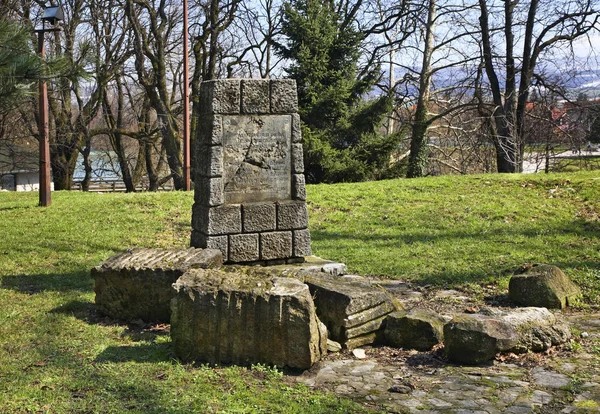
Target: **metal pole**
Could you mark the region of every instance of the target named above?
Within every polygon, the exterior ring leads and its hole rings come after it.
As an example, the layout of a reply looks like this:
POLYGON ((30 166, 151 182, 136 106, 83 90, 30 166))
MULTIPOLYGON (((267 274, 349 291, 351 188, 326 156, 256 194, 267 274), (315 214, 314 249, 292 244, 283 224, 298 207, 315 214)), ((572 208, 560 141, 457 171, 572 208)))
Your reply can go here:
MULTIPOLYGON (((47 86, 45 81, 42 76, 39 85, 39 157, 39 206, 45 207, 51 205, 50 163, 48 112, 48 105, 47 86)), ((44 29, 38 32, 38 52, 43 61, 45 57, 44 38, 44 29)))
POLYGON ((190 110, 189 87, 189 62, 188 53, 189 49, 188 42, 188 0, 183 0, 183 12, 184 16, 183 29, 183 47, 184 51, 183 55, 184 63, 184 76, 183 88, 184 92, 183 96, 184 106, 184 127, 183 125, 184 135, 183 155, 184 163, 184 187, 185 191, 190 191, 191 187, 190 180, 191 180, 190 155, 190 110))

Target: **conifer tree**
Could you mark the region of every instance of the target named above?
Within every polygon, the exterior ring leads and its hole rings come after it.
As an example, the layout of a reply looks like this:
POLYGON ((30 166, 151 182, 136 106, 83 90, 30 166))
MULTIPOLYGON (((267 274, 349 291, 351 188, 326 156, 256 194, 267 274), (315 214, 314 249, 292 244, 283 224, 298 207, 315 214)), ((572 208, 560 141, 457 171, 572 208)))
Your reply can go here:
POLYGON ((24 95, 29 92, 29 84, 39 77, 41 69, 41 62, 34 52, 30 43, 30 34, 24 27, 0 17, 0 111, 4 111, 9 109, 20 103, 24 95))
POLYGON ((300 113, 303 124, 305 167, 308 182, 358 181, 378 178, 388 170, 390 153, 397 147, 398 136, 383 136, 380 127, 393 105, 391 94, 366 100, 367 96, 381 76, 380 67, 375 67, 361 71, 359 67, 360 51, 366 35, 358 31, 355 24, 338 13, 335 1, 307 0, 294 0, 284 4, 284 18, 282 31, 288 42, 278 45, 278 53, 291 62, 286 70, 289 76, 297 81, 300 113))

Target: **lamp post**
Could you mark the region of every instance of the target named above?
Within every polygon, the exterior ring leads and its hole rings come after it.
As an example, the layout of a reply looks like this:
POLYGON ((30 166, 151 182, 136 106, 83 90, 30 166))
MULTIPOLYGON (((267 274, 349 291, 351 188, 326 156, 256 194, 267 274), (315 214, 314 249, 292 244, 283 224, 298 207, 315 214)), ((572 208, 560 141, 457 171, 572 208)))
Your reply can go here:
MULTIPOLYGON (((48 105, 47 86, 45 81, 42 76, 39 85, 39 188, 39 205, 43 207, 50 206, 51 200, 50 165, 49 136, 48 105)), ((44 36, 45 32, 53 32, 61 30, 56 25, 59 21, 63 20, 63 12, 61 6, 52 6, 45 9, 42 19, 42 29, 34 30, 38 35, 38 52, 43 61, 45 57, 44 36), (45 22, 49 22, 52 27, 47 29, 45 27, 45 22)))
POLYGON ((183 95, 184 113, 183 127, 184 135, 183 156, 184 164, 184 191, 190 191, 191 187, 190 180, 191 180, 190 153, 190 139, 189 88, 189 81, 188 32, 188 0, 183 0, 183 11, 184 17, 183 26, 183 44, 184 52, 183 56, 184 64, 184 78, 183 87, 184 91, 183 95))

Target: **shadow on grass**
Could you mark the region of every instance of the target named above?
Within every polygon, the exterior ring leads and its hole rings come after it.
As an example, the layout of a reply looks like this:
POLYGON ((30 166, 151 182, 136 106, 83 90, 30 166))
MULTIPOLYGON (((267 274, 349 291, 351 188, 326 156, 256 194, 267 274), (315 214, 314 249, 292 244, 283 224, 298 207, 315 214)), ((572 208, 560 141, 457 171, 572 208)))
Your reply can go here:
POLYGON ((93 282, 88 271, 79 271, 81 272, 62 273, 38 274, 28 275, 24 274, 20 275, 12 275, 2 276, 0 280, 0 288, 4 289, 8 289, 31 295, 44 292, 50 291, 66 293, 74 291, 89 292, 93 290, 93 282))
POLYGON ((94 362, 99 363, 111 362, 115 363, 130 362, 148 363, 157 362, 163 362, 173 360, 175 357, 172 351, 171 343, 165 342, 163 343, 147 343, 135 345, 109 346, 95 358, 94 362))

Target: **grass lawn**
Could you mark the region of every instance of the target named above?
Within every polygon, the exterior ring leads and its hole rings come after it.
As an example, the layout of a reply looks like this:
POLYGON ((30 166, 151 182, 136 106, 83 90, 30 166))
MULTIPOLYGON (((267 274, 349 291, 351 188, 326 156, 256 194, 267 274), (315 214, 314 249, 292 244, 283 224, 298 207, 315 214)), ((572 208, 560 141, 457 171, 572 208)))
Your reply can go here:
MULTIPOLYGON (((265 412, 360 412, 362 407, 330 395, 317 393, 283 380, 280 371, 259 366, 251 368, 182 365, 173 358, 169 336, 163 331, 119 324, 96 315, 90 268, 114 254, 130 247, 186 247, 193 199, 192 193, 118 194, 53 193, 53 206, 44 209, 37 207, 37 193, 0 193, 0 413, 27 412, 69 413, 74 412, 265 412)), ((600 304, 600 172, 580 172, 571 174, 526 176, 496 175, 398 180, 369 183, 308 186, 309 210, 314 253, 322 257, 345 262, 352 272, 405 279, 434 286, 472 289, 491 284, 505 289, 511 272, 522 264, 540 262, 556 264, 584 288, 586 307, 600 304)))

